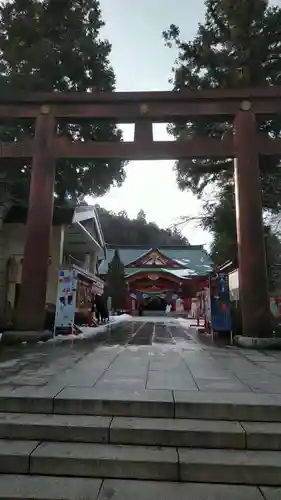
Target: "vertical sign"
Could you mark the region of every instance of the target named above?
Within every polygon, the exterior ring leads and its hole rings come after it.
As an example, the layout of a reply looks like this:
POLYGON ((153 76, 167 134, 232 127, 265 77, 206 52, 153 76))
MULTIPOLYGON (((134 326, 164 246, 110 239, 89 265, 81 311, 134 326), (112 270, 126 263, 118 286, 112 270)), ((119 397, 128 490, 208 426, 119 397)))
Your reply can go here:
POLYGON ((211 323, 211 302, 210 289, 207 287, 205 287, 204 290, 204 310, 205 326, 209 327, 208 328, 209 330, 211 323))
POLYGON ((112 298, 110 295, 107 299, 107 309, 109 313, 111 312, 112 308, 112 298))
POLYGON ((74 326, 74 322, 76 307, 77 279, 77 272, 72 269, 59 271, 57 294, 56 310, 54 330, 54 336, 57 330, 66 331, 72 331, 74 326))
POLYGON ((230 302, 229 287, 228 276, 223 273, 219 273, 217 274, 213 274, 210 279, 210 289, 211 311, 211 319, 212 327, 213 331, 218 332, 230 332, 232 328, 231 316, 230 309, 230 302))

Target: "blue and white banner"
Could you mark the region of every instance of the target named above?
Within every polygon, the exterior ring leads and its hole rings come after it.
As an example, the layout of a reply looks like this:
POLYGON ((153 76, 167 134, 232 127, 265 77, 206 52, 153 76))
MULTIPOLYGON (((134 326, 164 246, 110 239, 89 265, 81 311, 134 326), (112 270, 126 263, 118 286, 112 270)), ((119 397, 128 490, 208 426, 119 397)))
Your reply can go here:
POLYGON ((58 284, 57 290, 56 313, 55 317, 54 334, 56 334, 56 329, 69 330, 73 329, 76 307, 77 281, 77 272, 71 268, 66 270, 59 271, 58 284))

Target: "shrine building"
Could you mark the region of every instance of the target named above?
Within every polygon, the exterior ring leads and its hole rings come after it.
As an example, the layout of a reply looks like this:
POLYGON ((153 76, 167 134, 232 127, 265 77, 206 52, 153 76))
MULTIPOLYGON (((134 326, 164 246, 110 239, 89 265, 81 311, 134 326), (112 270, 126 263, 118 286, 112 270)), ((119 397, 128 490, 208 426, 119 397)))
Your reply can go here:
POLYGON ((192 297, 195 297, 197 292, 203 289, 208 283, 208 279, 213 267, 211 259, 201 245, 189 245, 187 246, 165 246, 157 248, 151 248, 140 246, 126 246, 121 247, 107 246, 106 258, 102 263, 99 269, 99 274, 106 282, 106 277, 108 270, 108 264, 112 261, 115 251, 118 251, 120 259, 124 265, 127 288, 128 302, 126 308, 133 311, 138 307, 138 303, 142 301, 146 309, 164 309, 166 304, 174 304, 179 297, 188 308, 188 303, 192 297))
MULTIPOLYGON (((55 311, 58 289, 58 281, 59 271, 67 269, 74 269, 78 274, 76 301, 76 313, 85 318, 88 314, 88 305, 92 293, 103 294, 104 282, 98 278, 97 271, 99 264, 105 256, 106 247, 99 219, 95 207, 84 205, 74 207, 68 206, 61 208, 55 207, 53 216, 52 239, 49 254, 49 263, 46 302, 46 311, 55 311)), ((4 234, 3 256, 5 260, 5 272, 6 276, 5 287, 6 307, 7 315, 13 315, 16 309, 20 293, 26 230, 27 207, 23 207, 15 205, 10 208, 6 215, 3 228, 4 234)))

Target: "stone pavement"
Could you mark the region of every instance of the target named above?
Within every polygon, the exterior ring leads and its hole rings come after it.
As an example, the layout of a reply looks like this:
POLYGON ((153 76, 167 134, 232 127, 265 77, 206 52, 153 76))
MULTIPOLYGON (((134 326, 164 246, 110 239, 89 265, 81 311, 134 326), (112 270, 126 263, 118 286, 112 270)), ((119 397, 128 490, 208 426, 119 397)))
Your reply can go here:
POLYGON ((29 500, 98 500, 154 500, 158 498, 162 500, 281 500, 281 489, 265 488, 260 489, 244 486, 231 485, 199 484, 167 483, 144 481, 112 480, 101 481, 97 479, 83 478, 69 478, 33 476, 15 476, 11 485, 11 476, 0 476, 0 484, 6 500, 24 499, 29 500))
POLYGON ((0 499, 29 499, 154 500, 158 494, 164 500, 281 500, 281 353, 240 350, 236 348, 209 346, 186 321, 182 323, 174 319, 149 317, 125 322, 92 339, 19 346, 14 348, 4 347, 0 352, 0 499))
POLYGON ((58 392, 67 386, 94 387, 101 391, 111 389, 126 389, 130 390, 151 389, 159 390, 163 389, 191 391, 206 393, 214 392, 241 393, 281 394, 281 351, 265 351, 243 350, 232 347, 219 347, 206 345, 199 340, 194 329, 190 329, 188 323, 181 325, 177 320, 164 318, 135 318, 133 322, 128 322, 117 326, 100 337, 76 342, 42 343, 31 346, 24 345, 13 348, 4 347, 0 352, 0 386, 50 386, 58 392))

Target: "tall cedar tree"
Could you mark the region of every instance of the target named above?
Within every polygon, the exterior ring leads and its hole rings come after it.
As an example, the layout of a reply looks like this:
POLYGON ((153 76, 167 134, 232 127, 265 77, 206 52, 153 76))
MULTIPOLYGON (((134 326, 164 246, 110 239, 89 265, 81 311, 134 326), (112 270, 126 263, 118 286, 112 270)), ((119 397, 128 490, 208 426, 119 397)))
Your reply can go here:
MULTIPOLYGON (((164 38, 168 47, 175 43, 180 52, 174 70, 174 90, 178 91, 184 88, 194 89, 235 88, 275 85, 281 85, 281 7, 269 7, 266 0, 205 0, 206 12, 204 24, 199 25, 195 39, 190 42, 181 41, 179 29, 175 25, 171 25, 169 30, 164 33, 164 38)), ((211 231, 214 237, 211 250, 215 262, 221 263, 229 259, 237 261, 237 252, 233 173, 233 164, 231 160, 223 161, 208 159, 202 160, 180 161, 176 163, 177 178, 180 188, 191 190, 200 197, 208 184, 216 183, 217 199, 214 203, 208 199, 204 208, 203 227, 211 231)), ((280 189, 280 162, 274 158, 264 158, 260 157, 263 203, 264 208, 274 211, 279 211, 281 202, 280 189)), ((170 126, 170 132, 177 138, 189 138, 197 134, 220 138, 231 132, 233 123, 209 118, 199 118, 187 123, 178 123, 170 126)), ((265 236, 270 290, 274 289, 279 279, 280 253, 280 241, 267 226, 265 236)), ((281 120, 279 116, 265 120, 259 119, 258 124, 260 130, 274 137, 281 137, 281 120)))
MULTIPOLYGON (((15 0, 8 3, 2 3, 0 10, 0 90, 35 92, 70 91, 88 92, 95 91, 113 91, 115 84, 115 76, 109 61, 111 46, 109 42, 100 38, 99 33, 103 25, 99 1, 95 0, 15 0)), ((57 170, 55 191, 60 202, 70 198, 74 201, 88 195, 103 195, 114 184, 120 185, 124 179, 124 164, 118 160, 61 160, 57 162, 57 170)), ((112 122, 83 119, 75 123, 65 120, 60 122, 58 133, 66 136, 72 141, 94 140, 99 141, 120 141, 122 137, 121 131, 112 122)), ((20 161, 2 163, 0 172, 4 172, 11 188, 15 182, 20 190, 15 194, 24 199, 27 192, 22 193, 23 182, 29 177, 30 165, 20 161)), ((18 140, 24 135, 33 134, 34 124, 19 122, 10 126, 3 124, 0 130, 0 140, 18 140)))
MULTIPOLYGON (((189 245, 189 241, 182 234, 177 228, 171 228, 163 229, 153 222, 148 222, 140 216, 135 219, 130 219, 125 211, 120 212, 116 214, 103 208, 98 205, 96 205, 104 235, 105 240, 107 244, 117 247, 122 246, 146 246, 149 248, 155 248, 168 245, 175 246, 184 246, 189 245)), ((143 210, 139 211, 144 213, 143 210)))
MULTIPOLYGON (((213 202, 207 202, 204 207, 204 215, 202 219, 204 228, 212 232, 213 236, 213 240, 211 246, 211 255, 215 263, 221 264, 231 259, 238 266, 236 225, 235 202, 234 191, 229 187, 220 193, 219 203, 213 202)), ((267 266, 268 283, 270 292, 274 292, 280 289, 281 269, 281 243, 279 238, 273 231, 269 225, 266 225, 264 229, 267 266)))
POLYGON ((120 310, 125 309, 126 305, 126 285, 124 269, 124 265, 120 259, 118 250, 115 251, 112 261, 108 264, 107 287, 107 293, 112 299, 112 306, 113 310, 120 310))
MULTIPOLYGON (((28 92, 77 91, 85 92, 98 91, 114 91, 115 76, 109 60, 111 46, 109 42, 101 39, 99 34, 103 24, 99 0, 11 0, 0 4, 0 91, 2 96, 7 92, 19 91, 28 92)), ((121 185, 125 177, 124 162, 117 160, 58 160, 57 165, 55 191, 57 203, 61 204, 68 200, 75 202, 87 195, 102 195, 113 185, 121 185)), ((28 198, 31 163, 19 159, 0 162, 0 316, 5 306, 5 287, 6 265, 4 258, 3 221, 12 202, 27 203, 28 198)), ((84 119, 74 123, 67 120, 61 120, 57 132, 72 141, 95 140, 100 141, 121 141, 122 134, 115 124, 108 121, 100 121, 84 119)), ((15 141, 34 135, 34 121, 26 120, 0 122, 0 141, 15 141)))
MULTIPOLYGON (((167 46, 177 45, 179 53, 174 69, 173 83, 175 92, 185 88, 193 89, 234 88, 276 85, 281 85, 281 7, 271 7, 266 0, 205 0, 206 12, 204 24, 200 24, 194 41, 181 41, 179 28, 172 24, 169 30, 163 33, 167 46)), ((196 195, 202 195, 206 186, 210 183, 216 183, 218 187, 223 187, 233 182, 233 167, 231 159, 223 161, 208 159, 201 160, 180 161, 176 163, 177 178, 180 188, 192 190, 196 195)), ((187 122, 178 123, 170 126, 170 132, 177 138, 188 138, 197 134, 221 138, 232 130, 232 123, 215 119, 200 118, 187 122)), ((260 160, 264 207, 275 210, 280 209, 281 199, 279 160, 267 157, 260 160)), ((281 137, 281 116, 265 119, 260 119, 258 125, 261 131, 275 137, 281 137)))

